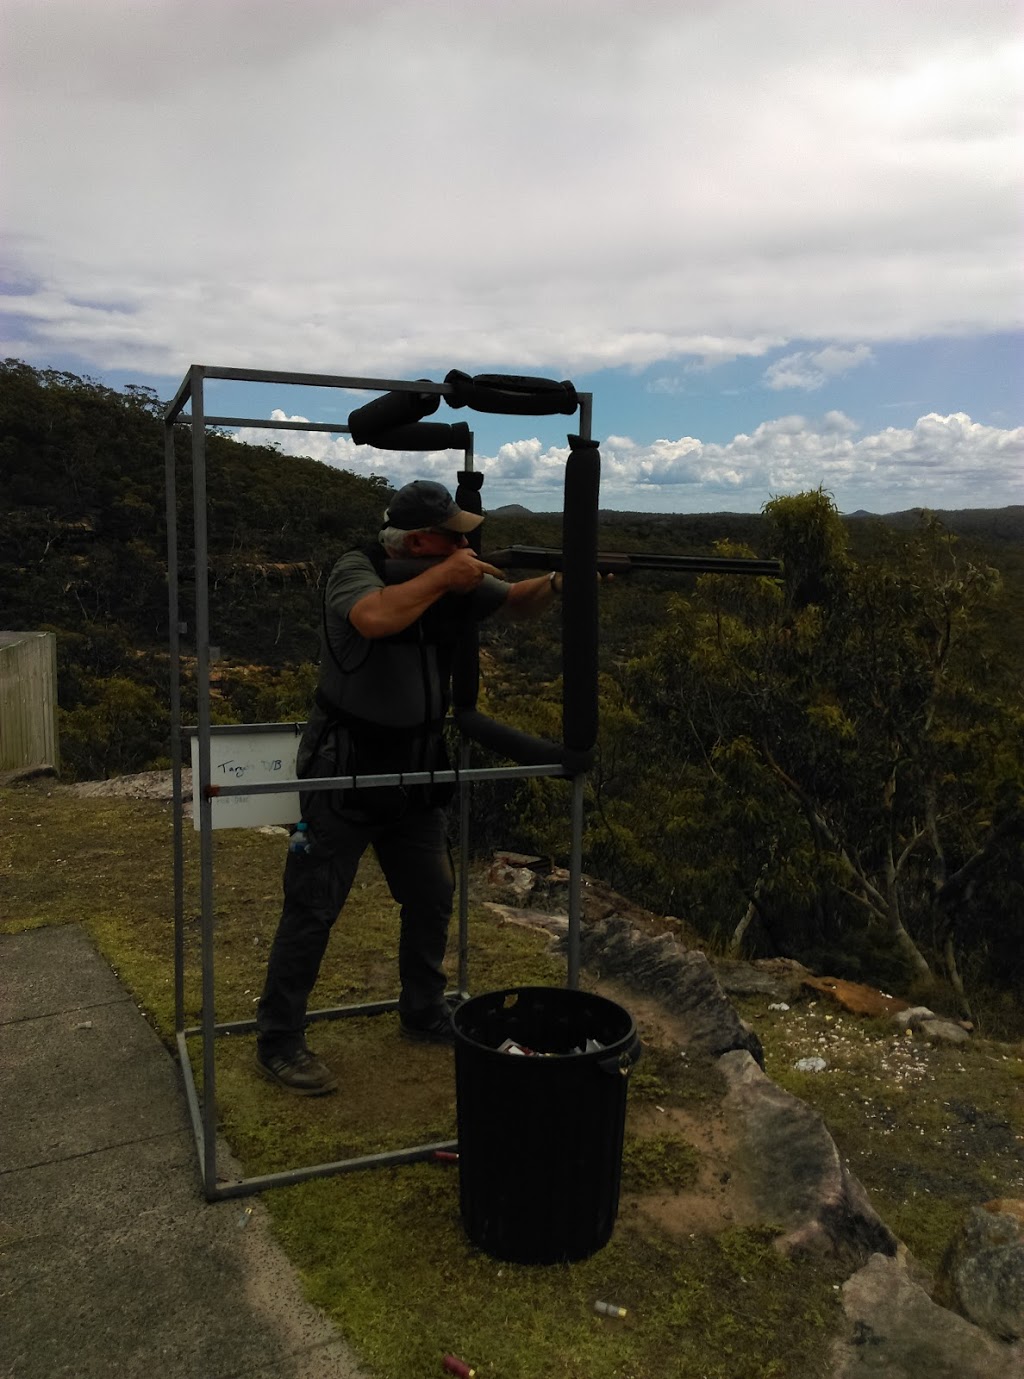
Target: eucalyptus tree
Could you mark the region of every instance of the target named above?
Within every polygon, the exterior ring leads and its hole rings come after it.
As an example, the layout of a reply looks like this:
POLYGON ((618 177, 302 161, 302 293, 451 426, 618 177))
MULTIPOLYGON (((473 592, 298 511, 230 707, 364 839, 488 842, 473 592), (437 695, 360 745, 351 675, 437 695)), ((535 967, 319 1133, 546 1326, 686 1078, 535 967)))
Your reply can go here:
POLYGON ((740 942, 756 918, 771 926, 776 949, 794 942, 793 920, 804 915, 803 948, 825 945, 842 952, 857 932, 868 934, 876 957, 887 949, 920 985, 928 985, 938 959, 962 995, 956 952, 973 942, 968 900, 981 878, 1010 865, 1020 847, 1023 715, 1019 684, 1000 676, 997 651, 983 617, 998 593, 999 574, 963 558, 952 535, 926 514, 916 531, 891 538, 876 532, 876 552, 858 561, 850 556, 846 528, 830 497, 819 490, 769 501, 764 510, 773 552, 785 562, 782 582, 706 575, 691 596, 670 599, 667 623, 623 672, 626 702, 683 787, 682 814, 674 839, 706 871, 692 891, 708 926, 740 942), (692 797, 696 775, 703 781, 697 806, 692 797))

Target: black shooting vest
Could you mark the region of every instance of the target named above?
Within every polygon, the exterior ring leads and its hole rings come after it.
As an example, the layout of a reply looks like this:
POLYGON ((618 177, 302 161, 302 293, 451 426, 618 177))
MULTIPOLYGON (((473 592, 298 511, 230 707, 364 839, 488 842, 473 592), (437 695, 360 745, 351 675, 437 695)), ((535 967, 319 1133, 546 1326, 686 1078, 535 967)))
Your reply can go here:
MULTIPOLYGON (((333 614, 334 629, 325 591, 322 610, 322 650, 315 706, 299 749, 299 776, 393 774, 451 769, 442 730, 449 707, 452 661, 459 636, 488 611, 471 595, 445 595, 403 631, 380 639, 363 639, 333 614)), ((331 792, 331 805, 341 818, 353 823, 385 823, 401 816, 409 808, 445 805, 455 791, 452 783, 359 787, 331 792)), ((383 581, 387 554, 378 543, 357 548, 383 581)), ((354 567, 358 599, 358 567, 354 567)))

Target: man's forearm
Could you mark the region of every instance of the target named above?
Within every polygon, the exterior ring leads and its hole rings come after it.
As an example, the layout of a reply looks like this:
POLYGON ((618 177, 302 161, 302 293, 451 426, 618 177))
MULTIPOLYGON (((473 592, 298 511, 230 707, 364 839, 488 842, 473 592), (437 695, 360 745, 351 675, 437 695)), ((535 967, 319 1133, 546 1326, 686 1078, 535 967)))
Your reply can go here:
POLYGON ((405 630, 441 597, 447 592, 448 586, 440 565, 434 565, 413 578, 398 584, 388 585, 365 596, 353 605, 349 613, 349 621, 360 635, 371 640, 392 635, 405 630))
POLYGON ((553 580, 550 574, 546 573, 538 577, 519 581, 510 586, 508 596, 502 610, 503 614, 512 619, 528 619, 539 615, 554 601, 561 588, 561 573, 556 573, 553 580))

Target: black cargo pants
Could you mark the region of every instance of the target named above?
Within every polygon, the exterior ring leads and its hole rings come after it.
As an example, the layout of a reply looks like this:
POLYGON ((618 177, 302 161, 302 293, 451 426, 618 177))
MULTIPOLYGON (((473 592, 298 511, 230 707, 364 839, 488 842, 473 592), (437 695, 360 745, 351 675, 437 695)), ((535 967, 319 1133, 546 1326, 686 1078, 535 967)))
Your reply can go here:
POLYGON ((326 807, 330 793, 320 795, 316 807, 306 809, 311 850, 303 855, 288 854, 284 876, 284 905, 269 959, 266 981, 257 1009, 257 1042, 262 1055, 289 1054, 303 1047, 307 1007, 333 926, 347 898, 360 861, 368 846, 374 849, 392 895, 400 907, 399 1013, 409 1016, 443 1004, 445 981, 443 964, 454 893, 454 880, 443 809, 411 806, 395 820, 379 824, 350 824, 326 807))

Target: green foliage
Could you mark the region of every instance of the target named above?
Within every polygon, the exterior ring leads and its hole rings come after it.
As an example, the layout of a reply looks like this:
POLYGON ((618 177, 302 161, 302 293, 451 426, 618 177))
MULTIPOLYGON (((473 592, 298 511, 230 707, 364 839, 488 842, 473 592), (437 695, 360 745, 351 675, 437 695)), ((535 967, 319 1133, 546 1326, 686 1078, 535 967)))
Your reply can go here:
POLYGON ((103 679, 88 678, 81 683, 82 701, 73 709, 58 708, 58 724, 63 765, 66 772, 78 779, 96 779, 155 768, 153 745, 169 743, 169 716, 166 708, 152 689, 119 675, 103 679))
POLYGON ((841 593, 847 569, 848 534, 831 497, 820 487, 813 491, 773 499, 765 504, 764 510, 769 529, 769 547, 773 555, 783 559, 787 598, 791 607, 799 609, 810 603, 825 604, 833 602, 841 593))
MULTIPOLYGON (((685 855, 696 875, 685 878, 700 927, 724 939, 748 905, 755 907, 761 943, 783 953, 848 950, 848 967, 865 976, 867 952, 874 953, 876 978, 926 970, 922 950, 941 951, 951 932, 955 943, 981 918, 957 880, 965 866, 990 879, 1020 853, 1020 802, 1004 806, 1002 826, 992 822, 996 796, 1023 778, 1024 704, 1017 681, 1000 668, 982 615, 1000 589, 995 571, 960 559, 953 536, 930 516, 884 560, 857 563, 847 558, 843 524, 821 491, 771 502, 765 511, 787 571, 784 591, 766 580, 702 578, 693 597, 670 599, 667 620, 644 655, 624 664, 620 683, 635 714, 629 727, 620 717, 621 758, 635 767, 623 795, 640 799, 655 818, 645 834, 658 842, 662 900, 676 905, 682 875, 668 859, 685 855), (653 759, 655 740, 674 764, 671 811, 661 779, 638 766, 653 759)), ((984 917, 994 933, 1012 921, 1008 906, 984 917)), ((630 818, 629 806, 615 804, 615 818, 630 818)), ((1015 892, 1003 877, 1005 900, 1015 892)))

